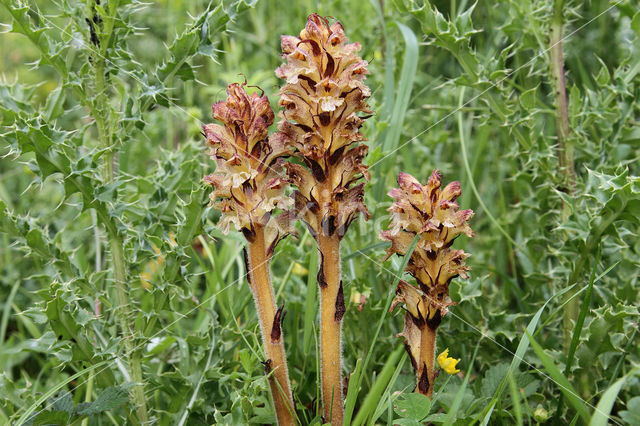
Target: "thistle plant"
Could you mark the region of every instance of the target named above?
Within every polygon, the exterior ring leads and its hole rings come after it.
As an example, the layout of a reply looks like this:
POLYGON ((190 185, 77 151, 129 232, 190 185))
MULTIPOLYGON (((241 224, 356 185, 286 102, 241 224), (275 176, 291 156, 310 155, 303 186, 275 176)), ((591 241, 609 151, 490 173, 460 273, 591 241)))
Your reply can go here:
POLYGON ((326 18, 313 13, 298 36, 283 36, 281 42, 285 63, 276 70, 276 75, 287 81, 280 91, 280 105, 285 108, 280 115, 279 131, 283 140, 293 151, 293 156, 299 161, 287 163, 286 167, 292 183, 296 187, 294 211, 306 224, 317 243, 320 255, 320 265, 317 277, 320 290, 321 318, 321 384, 324 418, 334 424, 343 424, 343 403, 341 345, 341 322, 346 309, 340 270, 340 242, 353 220, 361 213, 368 219, 369 215, 363 201, 364 183, 358 181, 368 178, 367 167, 362 162, 367 152, 367 146, 359 143, 366 138, 359 130, 366 116, 359 115, 372 113, 366 102, 371 93, 364 83, 368 63, 356 55, 360 48, 359 43, 349 43, 340 22, 330 25, 326 18))
MULTIPOLYGON (((387 250, 387 258, 395 254, 404 256, 417 235, 418 241, 405 270, 416 279, 417 287, 401 280, 398 285, 391 310, 402 303, 406 309, 404 331, 398 336, 403 338, 415 372, 417 381, 416 391, 431 398, 435 376, 434 367, 437 329, 452 303, 449 297, 450 281, 457 277, 468 278, 469 267, 465 265, 465 259, 470 255, 463 251, 450 248, 454 241, 461 233, 473 238, 473 232, 468 223, 473 214, 473 210, 461 210, 455 201, 461 194, 460 182, 455 181, 442 188, 442 176, 438 170, 434 170, 425 186, 421 185, 412 175, 404 173, 398 175, 398 188, 391 189, 388 194, 395 199, 389 210, 391 214, 390 229, 381 232, 382 239, 391 241, 391 245, 387 250)), ((454 373, 456 361, 448 358, 448 349, 438 359, 448 373, 454 373)))
POLYGON ((291 149, 284 143, 280 134, 268 135, 268 129, 274 120, 274 115, 266 96, 255 93, 248 95, 243 84, 230 84, 227 88, 227 99, 212 105, 213 118, 224 124, 208 124, 203 126, 210 157, 217 163, 216 172, 205 177, 205 182, 215 187, 210 196, 211 204, 222 213, 219 226, 223 233, 228 233, 231 225, 243 233, 248 243, 245 258, 248 279, 258 314, 266 359, 264 363, 279 424, 284 425, 294 424, 294 405, 289 379, 282 333, 283 305, 277 309, 268 267, 276 244, 291 232, 289 209, 292 200, 285 192, 288 181, 283 166, 283 158, 291 153, 291 149), (277 208, 282 212, 274 217, 277 208))

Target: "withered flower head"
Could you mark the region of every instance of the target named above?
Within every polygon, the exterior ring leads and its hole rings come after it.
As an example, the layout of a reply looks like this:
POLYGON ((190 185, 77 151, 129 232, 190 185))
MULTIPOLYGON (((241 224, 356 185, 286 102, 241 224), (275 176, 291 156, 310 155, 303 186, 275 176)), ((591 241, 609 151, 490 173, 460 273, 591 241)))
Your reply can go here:
POLYGON ((287 168, 293 184, 299 189, 295 194, 295 210, 307 224, 314 235, 322 234, 330 236, 336 233, 341 238, 359 211, 368 218, 369 214, 363 202, 364 183, 355 184, 361 177, 368 179, 367 167, 361 162, 367 153, 367 147, 357 143, 366 139, 359 130, 367 116, 359 115, 372 113, 366 102, 371 93, 363 81, 367 73, 367 63, 356 54, 361 46, 357 43, 348 43, 342 26, 338 21, 331 26, 326 19, 316 14, 312 14, 298 37, 292 36, 282 36, 283 57, 288 61, 276 70, 276 75, 287 81, 280 91, 280 104, 284 109, 280 115, 279 129, 281 136, 295 151, 295 155, 303 165, 290 163, 287 168))
POLYGON ((289 180, 284 169, 284 157, 289 156, 292 152, 278 133, 268 137, 268 129, 274 120, 274 115, 266 96, 247 93, 243 84, 234 83, 227 86, 227 99, 212 105, 213 118, 223 124, 207 124, 203 126, 210 157, 216 161, 217 167, 214 173, 205 177, 205 182, 215 187, 210 196, 211 203, 223 213, 219 225, 223 233, 228 233, 231 223, 250 240, 256 226, 266 227, 267 237, 272 248, 279 239, 290 233, 288 212, 281 213, 273 222, 269 220, 275 207, 286 211, 291 205, 291 199, 284 193, 289 180))

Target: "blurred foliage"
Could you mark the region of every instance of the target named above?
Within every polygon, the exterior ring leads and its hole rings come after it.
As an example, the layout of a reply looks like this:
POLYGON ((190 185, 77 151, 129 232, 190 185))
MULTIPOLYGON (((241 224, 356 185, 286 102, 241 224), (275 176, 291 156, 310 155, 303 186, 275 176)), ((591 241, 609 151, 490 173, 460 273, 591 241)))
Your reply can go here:
MULTIPOLYGON (((635 1, 568 1, 564 6, 564 50, 571 145, 575 148, 576 192, 567 189, 558 168, 555 98, 550 69, 549 32, 554 1, 505 0, 500 2, 302 1, 283 6, 275 2, 181 0, 100 2, 0 0, 0 288, 0 423, 64 424, 70 421, 119 424, 135 420, 134 408, 123 396, 130 390, 126 343, 140 350, 147 402, 154 424, 223 424, 272 423, 275 419, 262 366, 259 331, 242 260, 242 236, 222 236, 213 226, 217 214, 207 208, 202 176, 214 167, 206 156, 199 126, 210 121, 210 103, 222 99, 227 83, 245 80, 263 88, 277 110, 278 81, 272 71, 280 64, 279 35, 298 33, 312 11, 341 20, 350 39, 362 43, 361 57, 371 62, 369 79, 376 116, 364 125, 370 144, 371 181, 366 199, 373 218, 353 225, 343 244, 343 282, 350 301, 344 323, 344 354, 347 373, 366 355, 400 262, 380 263, 385 247, 376 237, 386 223, 390 199, 384 195, 401 169, 425 181, 434 167, 463 184, 462 208, 474 208, 475 239, 465 242, 473 272, 470 281, 453 281, 451 294, 456 302, 440 328, 439 349, 448 347, 463 373, 436 379, 436 395, 430 406, 411 393, 415 377, 405 358, 376 379, 400 341, 401 314, 386 319, 355 398, 358 418, 397 424, 487 422, 491 424, 570 422, 582 410, 563 399, 557 372, 569 382, 588 414, 610 401, 611 423, 636 424, 640 414, 639 347, 638 328, 640 228, 640 9, 635 1), (115 234, 122 243, 133 334, 124 338, 119 329, 110 240, 115 234), (582 305, 591 276, 593 287, 581 330, 564 314, 575 301, 582 305), (105 180, 105 164, 114 154, 117 173, 114 181, 105 180), (524 330, 526 326, 546 356, 538 356, 524 330), (578 338, 570 358, 566 335, 578 338), (622 378, 620 392, 605 392, 622 378), (378 397, 362 405, 370 391, 378 397)), ((284 327, 291 377, 302 423, 319 423, 315 270, 318 263, 308 233, 300 226, 301 238, 280 243, 272 265, 275 291, 288 310, 284 327)))

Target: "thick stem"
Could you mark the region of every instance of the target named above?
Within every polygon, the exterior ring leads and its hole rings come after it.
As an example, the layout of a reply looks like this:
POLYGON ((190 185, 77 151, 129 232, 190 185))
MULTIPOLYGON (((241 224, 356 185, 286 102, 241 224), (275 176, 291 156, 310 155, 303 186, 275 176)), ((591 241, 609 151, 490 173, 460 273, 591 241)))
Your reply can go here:
POLYGON ((321 268, 318 274, 318 282, 320 289, 320 302, 321 316, 320 320, 321 346, 321 385, 323 405, 323 414, 326 422, 330 420, 332 425, 342 425, 344 415, 342 381, 341 336, 342 317, 345 311, 344 297, 340 273, 340 266, 339 239, 335 234, 330 236, 319 235, 317 239, 320 253, 321 268))
POLYGON ((270 279, 269 266, 270 262, 265 241, 264 228, 258 226, 255 230, 255 237, 249 242, 247 265, 249 282, 258 313, 266 359, 265 368, 269 376, 269 383, 279 425, 295 425, 295 411, 289 379, 281 325, 284 310, 276 308, 275 298, 270 279))
POLYGON ((435 374, 434 368, 436 343, 437 328, 432 328, 427 325, 425 325, 421 330, 420 355, 417 374, 417 384, 416 391, 431 398, 432 396, 435 374))

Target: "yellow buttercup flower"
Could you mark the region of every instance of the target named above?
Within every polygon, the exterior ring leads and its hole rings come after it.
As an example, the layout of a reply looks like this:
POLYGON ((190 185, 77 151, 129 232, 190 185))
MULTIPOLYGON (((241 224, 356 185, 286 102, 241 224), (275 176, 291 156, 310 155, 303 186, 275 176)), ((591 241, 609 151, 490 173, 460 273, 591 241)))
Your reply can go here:
POLYGON ((449 357, 448 348, 438 355, 437 360, 438 363, 443 370, 449 374, 452 375, 460 372, 461 371, 455 368, 460 359, 456 359, 449 357))

